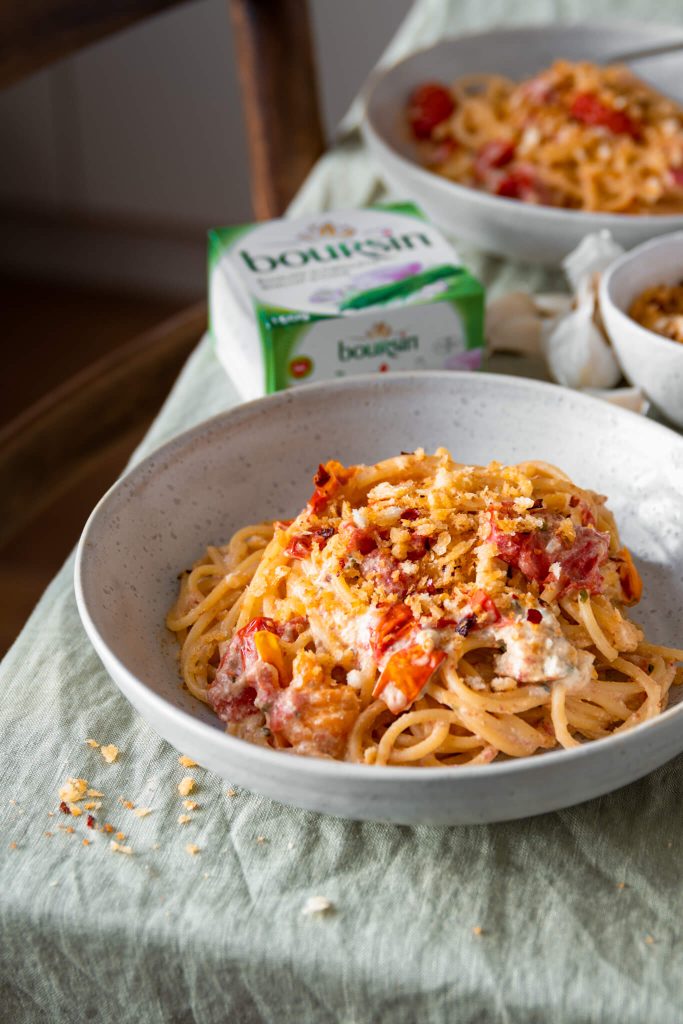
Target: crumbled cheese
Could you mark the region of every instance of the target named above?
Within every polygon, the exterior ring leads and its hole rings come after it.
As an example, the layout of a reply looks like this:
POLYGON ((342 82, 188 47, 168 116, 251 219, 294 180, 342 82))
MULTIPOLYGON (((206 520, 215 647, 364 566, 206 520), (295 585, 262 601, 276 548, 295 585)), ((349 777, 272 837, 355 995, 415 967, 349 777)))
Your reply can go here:
POLYGON ((125 855, 132 855, 133 851, 131 847, 126 845, 123 845, 115 840, 110 840, 110 850, 113 852, 118 852, 125 855))
POLYGON ((191 843, 186 845, 185 849, 187 853, 193 856, 197 855, 200 851, 200 847, 197 844, 191 843))
POLYGON ((100 752, 105 761, 110 764, 116 761, 119 753, 119 748, 113 744, 100 747, 100 752))
POLYGON ((195 781, 191 776, 185 776, 178 785, 177 788, 181 796, 186 797, 194 789, 195 781))
POLYGON ((87 784, 86 780, 78 778, 73 778, 69 777, 66 783, 59 789, 59 796, 61 800, 68 804, 82 800, 87 790, 87 784))
POLYGON ((302 914, 309 915, 324 914, 334 909, 334 904, 328 898, 321 896, 313 896, 308 898, 302 910, 302 914))
POLYGON ((179 764, 187 768, 197 767, 197 762, 193 760, 193 759, 186 755, 181 755, 178 759, 179 764))

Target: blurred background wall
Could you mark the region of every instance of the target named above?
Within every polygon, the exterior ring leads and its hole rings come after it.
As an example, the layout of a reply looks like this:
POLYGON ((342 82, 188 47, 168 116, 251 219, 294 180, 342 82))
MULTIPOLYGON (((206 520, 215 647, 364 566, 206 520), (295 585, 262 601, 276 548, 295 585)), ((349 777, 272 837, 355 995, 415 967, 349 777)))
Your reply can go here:
MULTIPOLYGON (((202 294, 204 285, 206 227, 251 219, 243 125, 226 0, 198 0, 124 32, 0 93, 0 217, 5 225, 0 253, 0 272, 191 298, 202 294)), ((310 0, 328 137, 411 4, 408 0, 310 0)))

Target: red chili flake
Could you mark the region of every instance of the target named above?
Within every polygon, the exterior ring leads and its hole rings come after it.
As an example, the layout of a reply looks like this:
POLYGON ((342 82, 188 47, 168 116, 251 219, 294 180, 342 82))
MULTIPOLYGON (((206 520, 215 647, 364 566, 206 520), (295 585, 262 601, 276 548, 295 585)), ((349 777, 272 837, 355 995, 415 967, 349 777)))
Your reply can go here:
POLYGON ((683 167, 672 168, 673 167, 669 169, 674 182, 675 186, 679 188, 683 188, 683 167))
POLYGON ((409 98, 407 110, 407 118, 415 137, 421 139, 429 138, 434 128, 451 115, 455 108, 455 103, 450 91, 439 83, 425 83, 415 89, 409 98))
POLYGON ((580 500, 578 496, 576 495, 572 495, 569 502, 570 506, 570 507, 574 508, 578 506, 580 500))
POLYGON ((331 480, 331 476, 324 465, 320 464, 318 470, 313 479, 313 481, 316 487, 322 487, 331 480))
POLYGON ((584 92, 576 95, 570 107, 570 115, 584 124, 603 127, 615 134, 627 134, 636 139, 641 135, 640 125, 624 112, 609 106, 601 101, 599 97, 593 92, 584 92))
POLYGON ((540 624, 542 620, 542 614, 539 610, 531 608, 527 612, 527 620, 534 624, 540 624))
POLYGON ((437 621, 435 629, 442 629, 458 625, 457 624, 456 621, 452 619, 446 617, 442 617, 437 621))
POLYGON ((416 521, 420 516, 420 512, 416 509, 411 508, 403 510, 400 516, 400 519, 406 521, 416 521))
POLYGON ((66 802, 65 801, 61 801, 59 806, 59 810, 66 815, 70 815, 71 811, 66 802))
POLYGON ((96 820, 92 814, 88 814, 86 823, 88 828, 93 829, 95 826, 96 820))

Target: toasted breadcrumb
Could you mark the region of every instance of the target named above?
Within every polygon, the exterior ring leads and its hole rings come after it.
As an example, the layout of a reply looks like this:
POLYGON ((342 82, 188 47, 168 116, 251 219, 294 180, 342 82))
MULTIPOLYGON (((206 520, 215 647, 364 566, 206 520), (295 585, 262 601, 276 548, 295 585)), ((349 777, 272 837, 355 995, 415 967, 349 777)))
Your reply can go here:
POLYGON ((481 936, 483 934, 483 930, 481 926, 474 926, 472 929, 472 934, 477 937, 481 936))
POLYGON ((83 838, 82 843, 83 846, 89 846, 91 841, 89 839, 85 838, 83 838))
POLYGON ((60 788, 59 793, 60 800, 70 804, 82 800, 86 792, 88 784, 84 779, 69 777, 64 785, 60 788))
POLYGON ((617 889, 622 890, 625 888, 626 883, 622 881, 622 882, 617 883, 617 889))
POLYGON ((233 787, 231 787, 226 791, 226 795, 231 798, 235 797, 237 794, 237 790, 233 787))
POLYGON ((178 818, 178 824, 182 825, 186 824, 192 820, 191 815, 185 814, 181 814, 178 818))
POLYGON ((302 914, 307 915, 325 914, 334 909, 334 904, 327 898, 323 896, 313 896, 308 898, 302 910, 302 914))
POLYGON ((11 843, 10 841, 9 848, 12 850, 16 850, 18 847, 16 842, 12 841, 11 843))
POLYGON ((266 843, 268 838, 263 835, 258 835, 256 838, 256 842, 261 845, 266 843))
POLYGON ((151 809, 147 807, 138 807, 134 809, 134 814, 140 818, 144 817, 151 813, 151 809))
POLYGON ((115 838, 120 842, 121 842, 125 841, 126 837, 124 833, 120 831, 116 833, 115 838))
POLYGON ((96 798, 103 797, 104 793, 96 790, 92 788, 87 788, 87 796, 96 798))
POLYGON ((177 789, 181 796, 187 797, 194 788, 195 784, 195 780, 190 776, 185 776, 178 785, 177 789))
POLYGON ((119 754, 119 748, 113 744, 109 744, 100 748, 101 755, 107 763, 111 763, 115 762, 119 754))
POLYGON ((76 817, 82 815, 82 809, 72 802, 69 807, 71 814, 76 817))
POLYGON ((187 799, 182 802, 184 807, 189 810, 193 810, 197 809, 200 805, 196 801, 187 799))
POLYGON ((119 797, 119 801, 125 809, 134 809, 135 805, 133 801, 125 800, 121 797, 119 797))
POLYGON ((200 847, 197 844, 191 843, 186 845, 185 849, 187 853, 193 856, 197 855, 200 851, 200 847))
POLYGON ((89 746, 94 749, 99 747, 100 745, 97 741, 91 738, 87 738, 85 742, 89 746))
POLYGON ((179 764, 187 768, 197 767, 197 762, 193 760, 193 759, 186 755, 181 755, 178 759, 179 764))
POLYGON ((113 852, 118 852, 127 855, 132 855, 133 851, 131 847, 126 845, 123 845, 115 840, 110 840, 110 850, 113 852))
POLYGON ((645 940, 646 944, 650 945, 654 944, 655 940, 653 936, 650 934, 645 937, 645 940))

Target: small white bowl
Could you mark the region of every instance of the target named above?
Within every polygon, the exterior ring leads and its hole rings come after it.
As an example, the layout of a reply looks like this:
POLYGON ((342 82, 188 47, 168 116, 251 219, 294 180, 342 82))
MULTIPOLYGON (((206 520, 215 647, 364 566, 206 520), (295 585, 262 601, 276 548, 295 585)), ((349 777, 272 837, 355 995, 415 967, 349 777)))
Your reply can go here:
MULTIPOLYGON (((377 161, 378 169, 401 197, 415 199, 435 223, 456 237, 487 251, 530 263, 557 264, 588 234, 606 228, 623 247, 630 248, 654 236, 678 229, 683 225, 682 215, 634 215, 584 212, 530 204, 493 195, 451 181, 422 166, 417 147, 406 126, 405 107, 413 88, 427 81, 451 82, 458 77, 475 73, 500 74, 521 81, 549 66, 557 58, 605 63, 613 55, 683 37, 682 28, 624 22, 621 18, 608 24, 588 23, 498 29, 452 38, 415 53, 376 73, 367 87, 362 131, 367 144, 377 161)), ((661 91, 683 102, 683 64, 678 53, 632 67, 661 91)))
POLYGON ((375 461, 407 448, 449 446, 457 460, 483 463, 495 458, 511 463, 534 457, 560 464, 578 483, 607 493, 625 542, 636 555, 646 588, 636 616, 652 641, 680 645, 683 616, 683 438, 652 421, 567 389, 518 378, 466 373, 396 373, 309 385, 240 406, 179 436, 133 468, 100 502, 85 528, 78 550, 75 577, 77 603, 86 631, 113 680, 154 730, 202 765, 231 781, 286 803, 342 816, 415 824, 480 823, 539 814, 598 796, 643 776, 683 750, 683 704, 630 731, 574 748, 484 766, 439 768, 377 767, 295 756, 257 746, 226 734, 213 711, 181 689, 175 640, 164 626, 165 615, 177 592, 177 573, 200 555, 208 543, 220 543, 248 521, 289 516, 303 506, 311 490, 311 477, 321 459, 335 456, 347 463, 375 461))
POLYGON ((615 261, 602 276, 600 288, 600 309, 607 331, 625 375, 631 384, 639 386, 651 401, 677 426, 683 427, 683 344, 666 338, 640 325, 626 313, 633 300, 646 289, 657 284, 671 285, 683 280, 683 230, 650 241, 625 254, 615 261))

